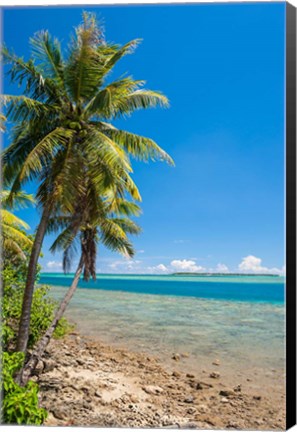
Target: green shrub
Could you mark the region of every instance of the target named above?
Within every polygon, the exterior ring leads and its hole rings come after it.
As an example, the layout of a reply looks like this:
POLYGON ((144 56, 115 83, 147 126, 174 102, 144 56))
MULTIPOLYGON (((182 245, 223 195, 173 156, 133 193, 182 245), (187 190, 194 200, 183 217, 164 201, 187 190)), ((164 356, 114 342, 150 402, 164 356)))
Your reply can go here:
MULTIPOLYGON (((16 265, 12 265, 6 262, 2 274, 2 296, 1 300, 2 318, 1 334, 3 347, 2 362, 2 380, 1 385, 2 393, 2 418, 5 423, 12 424, 42 425, 47 415, 46 410, 38 407, 38 386, 34 381, 29 381, 23 388, 14 382, 14 374, 22 367, 24 360, 24 354, 12 352, 15 346, 21 313, 26 274, 27 269, 24 264, 16 265)), ((46 331, 52 322, 57 304, 49 295, 50 287, 46 286, 38 286, 34 291, 30 319, 30 327, 28 347, 32 349, 46 331)), ((53 337, 62 337, 73 328, 64 317, 59 322, 53 337)))
POLYGON ((57 339, 61 338, 67 334, 74 330, 75 326, 72 324, 70 324, 68 320, 64 317, 62 317, 59 321, 59 322, 53 334, 53 338, 57 339))
POLYGON ((3 352, 2 359, 3 398, 2 405, 3 417, 4 423, 13 424, 42 425, 47 416, 47 413, 45 409, 38 407, 38 385, 32 381, 29 381, 26 386, 22 387, 15 383, 13 376, 22 366, 24 358, 24 354, 19 352, 10 354, 7 352, 3 352))
MULTIPOLYGON (((7 266, 2 273, 3 287, 2 310, 3 323, 2 330, 2 340, 4 345, 4 349, 9 351, 14 347, 16 339, 19 321, 21 315, 24 286, 24 278, 12 266, 7 266)), ((31 312, 30 327, 28 347, 32 348, 45 332, 51 323, 58 303, 49 297, 50 286, 39 286, 34 290, 31 312)), ((64 317, 59 322, 53 337, 62 337, 73 328, 64 317)))

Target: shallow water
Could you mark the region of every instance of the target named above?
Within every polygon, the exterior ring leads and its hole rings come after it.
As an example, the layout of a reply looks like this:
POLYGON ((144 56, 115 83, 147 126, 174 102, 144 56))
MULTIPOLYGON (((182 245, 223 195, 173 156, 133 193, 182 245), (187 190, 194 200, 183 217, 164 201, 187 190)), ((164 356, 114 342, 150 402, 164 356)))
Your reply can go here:
MULTIPOLYGON (((284 343, 285 339, 284 326, 285 315, 284 304, 280 301, 276 301, 274 292, 271 301, 260 299, 260 301, 239 301, 176 295, 160 295, 111 290, 78 288, 71 302, 66 315, 78 324, 79 331, 85 335, 100 339, 106 342, 157 355, 173 366, 172 353, 187 353, 187 358, 182 358, 181 363, 190 370, 200 372, 204 369, 213 370, 212 361, 219 358, 222 366, 220 370, 227 376, 236 378, 258 375, 266 385, 275 381, 281 386, 284 369, 284 343)), ((63 287, 53 286, 53 294, 58 299, 62 298, 67 288, 63 287)), ((275 288, 282 291, 283 285, 275 282, 273 287, 267 281, 260 285, 270 288, 270 292, 275 288)), ((114 278, 118 285, 122 282, 121 278, 114 278)), ((252 283, 243 286, 248 287, 250 293, 252 283)), ((224 292, 224 283, 220 288, 224 292)), ((258 280, 253 287, 258 285, 258 280)))

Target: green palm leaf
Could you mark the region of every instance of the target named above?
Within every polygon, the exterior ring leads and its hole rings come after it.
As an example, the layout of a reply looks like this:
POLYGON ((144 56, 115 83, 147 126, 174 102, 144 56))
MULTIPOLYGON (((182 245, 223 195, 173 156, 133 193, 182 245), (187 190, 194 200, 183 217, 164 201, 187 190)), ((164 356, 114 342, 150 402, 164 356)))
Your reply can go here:
MULTIPOLYGON (((2 223, 3 237, 6 238, 10 238, 15 241, 24 246, 28 246, 32 245, 33 242, 28 238, 28 236, 15 226, 11 224, 4 221, 2 223)), ((24 227, 28 227, 28 225, 24 223, 24 227)))
POLYGON ((141 41, 141 39, 134 39, 126 44, 115 52, 107 62, 104 68, 106 74, 107 73, 108 73, 122 57, 128 54, 132 54, 141 41))
POLYGON ((61 147, 66 147, 69 140, 74 135, 74 131, 69 130, 62 128, 57 128, 42 139, 32 150, 29 154, 24 162, 22 167, 19 172, 11 188, 12 192, 18 191, 24 181, 34 179, 40 174, 43 169, 44 165, 48 163, 53 160, 55 156, 61 147))
POLYGON ((25 229, 29 229, 29 225, 21 219, 16 216, 10 212, 4 209, 1 210, 1 215, 2 221, 5 226, 14 226, 21 227, 25 229))
POLYGON ((121 168, 129 172, 133 171, 129 162, 128 157, 120 146, 114 141, 106 135, 99 130, 95 128, 90 128, 88 135, 85 141, 85 147, 86 151, 92 158, 94 157, 110 167, 121 168))
POLYGON ((40 31, 35 34, 30 40, 33 55, 39 62, 39 67, 41 68, 45 75, 51 78, 56 78, 58 83, 63 84, 63 62, 60 45, 59 41, 55 38, 52 38, 48 31, 40 31))
POLYGON ((6 116, 8 118, 13 122, 23 121, 27 121, 33 119, 39 119, 41 115, 49 117, 55 115, 58 111, 54 104, 48 105, 37 100, 27 97, 23 95, 19 96, 9 95, 4 95, 0 97, 0 102, 2 102, 3 106, 7 107, 6 116))
MULTIPOLYGON (((8 257, 13 260, 19 259, 23 260, 27 258, 23 250, 30 248, 34 242, 26 235, 23 229, 28 229, 29 225, 24 221, 6 209, 10 207, 8 199, 10 196, 10 191, 4 189, 1 193, 1 202, 2 206, 1 211, 1 220, 2 242, 4 257, 8 257)), ((15 195, 15 201, 20 206, 24 206, 28 203, 34 202, 33 197, 22 192, 15 195)))
POLYGON ((3 235, 2 241, 2 245, 4 256, 5 258, 5 255, 9 255, 10 259, 12 255, 13 257, 13 261, 20 260, 24 261, 26 260, 26 256, 20 245, 14 240, 10 238, 3 235))
POLYGON ((125 148, 126 151, 137 159, 145 161, 152 160, 158 160, 165 161, 174 167, 174 163, 171 157, 162 149, 152 139, 135 134, 126 131, 120 130, 112 129, 105 133, 112 138, 116 142, 125 148))
POLYGON ((30 204, 34 204, 35 202, 34 196, 32 194, 28 194, 24 192, 20 191, 14 194, 10 192, 12 191, 7 190, 3 190, 0 192, 0 196, 1 204, 3 209, 10 208, 13 206, 15 208, 22 208, 26 207, 30 204))
POLYGON ((100 225, 100 239, 103 244, 109 249, 118 252, 127 257, 133 257, 135 253, 134 249, 131 243, 128 239, 123 228, 117 223, 110 219, 105 219, 100 225))
POLYGON ((34 64, 33 60, 26 62, 12 53, 4 46, 2 49, 2 59, 4 64, 12 64, 7 74, 10 75, 12 81, 17 82, 21 87, 25 81, 25 94, 36 100, 46 101, 48 103, 54 103, 59 101, 61 96, 60 91, 55 84, 54 81, 47 77, 44 77, 34 64))
POLYGON ((65 83, 70 95, 76 103, 80 103, 83 99, 87 98, 95 92, 98 85, 98 70, 100 67, 100 58, 97 52, 97 46, 102 39, 102 31, 97 25, 94 16, 91 14, 83 13, 83 22, 76 30, 76 34, 73 39, 68 62, 64 70, 65 83))
POLYGON ((142 231, 141 230, 140 226, 130 219, 126 218, 111 218, 112 222, 115 223, 126 233, 135 235, 140 233, 142 231))
POLYGON ((116 107, 116 111, 117 115, 121 115, 130 114, 136 110, 140 109, 144 109, 151 108, 158 106, 163 107, 168 107, 169 105, 168 99, 164 95, 159 92, 147 90, 138 90, 126 96, 121 97, 115 102, 116 107))

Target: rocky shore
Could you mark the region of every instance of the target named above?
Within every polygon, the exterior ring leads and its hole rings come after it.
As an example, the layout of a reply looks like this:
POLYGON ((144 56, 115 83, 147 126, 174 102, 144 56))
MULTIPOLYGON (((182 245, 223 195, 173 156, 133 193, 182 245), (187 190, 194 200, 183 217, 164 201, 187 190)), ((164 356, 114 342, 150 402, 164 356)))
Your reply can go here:
MULTIPOLYGON (((281 430, 285 428, 285 415, 284 404, 275 404, 273 398, 247 392, 240 383, 234 387, 227 386, 220 374, 220 360, 213 360, 213 371, 202 378, 177 367, 175 371, 165 366, 158 358, 117 348, 83 337, 74 332, 62 340, 53 340, 46 351, 43 361, 38 364, 33 378, 40 384, 40 404, 50 412, 44 425, 51 426, 135 427, 158 428, 237 429, 281 430)), ((178 365, 179 354, 175 354, 178 365)))

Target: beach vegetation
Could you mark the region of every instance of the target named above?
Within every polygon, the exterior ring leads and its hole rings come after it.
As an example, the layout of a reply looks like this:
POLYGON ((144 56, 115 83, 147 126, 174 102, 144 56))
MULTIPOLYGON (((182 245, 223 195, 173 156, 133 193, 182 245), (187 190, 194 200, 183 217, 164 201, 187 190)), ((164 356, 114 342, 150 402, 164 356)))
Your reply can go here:
POLYGON ((2 359, 2 369, 3 391, 2 411, 4 423, 13 424, 42 425, 47 416, 47 412, 45 409, 38 406, 38 386, 34 381, 29 381, 26 385, 22 387, 15 382, 14 377, 15 374, 22 366, 24 358, 24 353, 18 352, 8 353, 10 352, 3 352, 2 359))
MULTIPOLYGON (((26 233, 27 224, 15 216, 6 200, 9 195, 9 191, 1 191, 1 208, 2 242, 3 258, 2 262, 3 266, 1 274, 2 288, 1 305, 2 317, 1 330, 2 350, 1 354, 2 366, 1 386, 2 390, 2 419, 5 423, 41 425, 47 414, 45 410, 38 406, 38 384, 30 380, 22 387, 17 383, 15 378, 22 368, 25 353, 15 352, 19 322, 21 315, 25 283, 29 259, 34 237, 26 233), (10 222, 14 230, 7 230, 8 222, 10 222)), ((58 303, 52 299, 49 294, 50 289, 46 286, 39 286, 34 290, 29 333, 28 348, 32 349, 48 328, 53 318, 58 303)), ((65 318, 59 321, 54 333, 53 337, 62 337, 72 328, 65 318)), ((16 196, 15 203, 18 203, 18 207, 34 203, 33 197, 20 191, 16 196)), ((39 277, 40 265, 37 268, 36 281, 39 277)))
MULTIPOLYGON (((5 263, 5 267, 2 271, 2 296, 1 300, 2 320, 1 332, 2 344, 2 386, 3 398, 2 409, 3 421, 6 423, 29 424, 41 425, 46 417, 46 411, 38 407, 38 384, 28 380, 25 386, 20 386, 15 378, 20 372, 25 358, 23 353, 15 352, 16 340, 19 321, 21 314, 25 280, 27 268, 23 262, 18 262, 14 263, 5 263)), ((57 302, 50 297, 50 289, 46 286, 39 286, 34 290, 31 314, 28 348, 32 350, 46 331, 53 320, 55 311, 57 307, 57 302)), ((62 337, 73 328, 64 317, 58 322, 52 337, 62 337)))
MULTIPOLYGON (((18 328, 22 307, 22 302, 24 291, 25 275, 26 267, 9 265, 7 264, 2 272, 2 298, 1 302, 2 310, 2 341, 4 350, 11 351, 15 351, 18 328)), ((49 326, 54 316, 54 312, 57 306, 57 302, 51 298, 49 286, 40 285, 34 291, 32 305, 28 347, 31 348, 35 345, 45 332, 49 326)), ((65 319, 59 322, 56 334, 57 337, 65 335, 69 328, 69 324, 65 319)))

